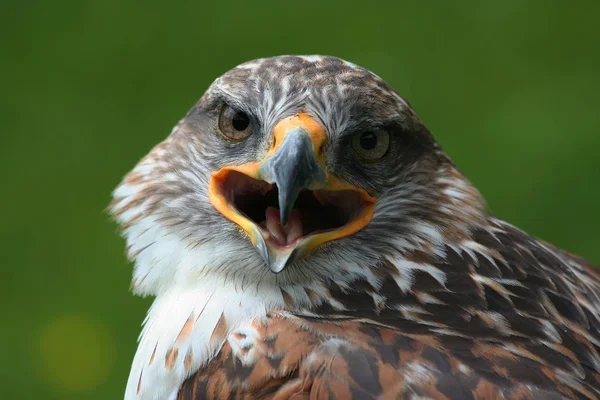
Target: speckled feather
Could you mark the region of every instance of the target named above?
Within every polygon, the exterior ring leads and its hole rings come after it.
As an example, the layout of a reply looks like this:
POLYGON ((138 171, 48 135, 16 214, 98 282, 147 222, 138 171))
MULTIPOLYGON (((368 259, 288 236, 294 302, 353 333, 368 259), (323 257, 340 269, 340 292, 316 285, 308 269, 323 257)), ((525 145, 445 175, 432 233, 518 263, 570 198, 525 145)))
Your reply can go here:
POLYGON ((329 304, 314 307, 310 312, 272 312, 266 320, 253 322, 254 338, 240 346, 236 341, 244 335, 234 331, 214 361, 187 380, 179 394, 179 399, 271 398, 276 399, 343 398, 524 399, 594 399, 600 397, 598 296, 600 284, 592 266, 551 246, 541 243, 506 223, 490 218, 488 227, 474 231, 467 249, 446 247, 444 256, 438 257, 421 252, 406 255, 408 260, 437 269, 445 278, 440 281, 424 270, 415 272, 410 290, 402 292, 396 283, 398 271, 394 266, 371 266, 381 279, 375 287, 363 279, 351 283, 352 289, 343 289, 331 281, 328 292, 344 309, 337 309, 329 304))
POLYGON ((243 64, 218 78, 167 139, 140 161, 115 191, 111 209, 127 240, 129 256, 135 263, 132 287, 136 294, 157 296, 145 323, 127 387, 126 399, 315 398, 361 398, 507 399, 600 398, 600 280, 591 264, 534 238, 489 214, 479 193, 455 167, 407 103, 377 76, 362 68, 333 57, 312 56, 260 59, 243 64), (330 242, 277 275, 271 274, 240 228, 220 215, 207 200, 210 173, 226 166, 261 160, 267 152, 274 123, 297 112, 308 112, 326 128, 328 140, 325 156, 327 169, 332 174, 367 191, 378 199, 371 223, 352 236, 330 242), (362 163, 354 158, 347 139, 356 132, 381 127, 392 133, 392 147, 379 163, 362 163), (223 102, 245 111, 252 117, 254 132, 246 141, 233 144, 222 139, 215 131, 219 107, 223 102))

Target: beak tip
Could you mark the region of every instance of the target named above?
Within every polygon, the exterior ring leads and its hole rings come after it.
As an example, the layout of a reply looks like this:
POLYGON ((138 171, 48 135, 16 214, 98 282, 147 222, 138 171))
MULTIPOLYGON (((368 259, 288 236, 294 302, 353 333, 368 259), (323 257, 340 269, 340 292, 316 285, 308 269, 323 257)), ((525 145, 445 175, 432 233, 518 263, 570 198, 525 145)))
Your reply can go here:
POLYGON ((271 272, 275 274, 278 274, 286 268, 296 259, 297 253, 297 249, 281 250, 277 251, 269 247, 263 237, 261 236, 255 246, 258 252, 271 272))
POLYGON ((285 269, 285 265, 279 264, 269 264, 269 268, 272 273, 277 274, 278 274, 285 269))
POLYGON ((267 264, 269 268, 272 273, 277 274, 281 273, 292 261, 294 257, 290 254, 288 255, 284 255, 279 257, 275 257, 270 260, 272 261, 267 263, 267 264))
POLYGON ((259 254, 262 258, 272 273, 277 274, 284 270, 289 263, 290 259, 289 255, 278 255, 271 250, 268 246, 263 236, 259 234, 257 236, 258 240, 256 242, 255 246, 259 254))

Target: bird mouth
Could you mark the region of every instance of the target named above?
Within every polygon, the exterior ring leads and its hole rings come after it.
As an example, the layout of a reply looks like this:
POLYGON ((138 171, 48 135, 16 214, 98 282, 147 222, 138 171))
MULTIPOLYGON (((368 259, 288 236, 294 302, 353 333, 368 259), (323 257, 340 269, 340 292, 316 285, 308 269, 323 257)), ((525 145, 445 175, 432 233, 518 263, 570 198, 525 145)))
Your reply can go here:
POLYGON ((254 246, 272 272, 278 273, 298 259, 312 252, 318 247, 328 242, 352 235, 365 227, 371 221, 376 200, 363 189, 347 183, 328 173, 325 167, 323 147, 326 141, 325 130, 311 117, 305 114, 298 114, 281 120, 274 128, 272 145, 263 161, 225 167, 212 173, 210 182, 209 199, 212 205, 225 217, 240 226, 246 233, 254 246))
POLYGON ((304 189, 300 191, 293 206, 290 216, 285 224, 281 224, 279 198, 279 191, 276 185, 265 181, 252 178, 238 171, 231 171, 216 179, 215 189, 225 198, 231 212, 238 214, 239 218, 245 218, 259 228, 261 235, 270 246, 281 249, 298 245, 302 240, 312 235, 337 233, 336 237, 348 236, 355 232, 365 219, 369 219, 371 201, 368 197, 356 190, 332 190, 322 189, 312 190, 304 189))

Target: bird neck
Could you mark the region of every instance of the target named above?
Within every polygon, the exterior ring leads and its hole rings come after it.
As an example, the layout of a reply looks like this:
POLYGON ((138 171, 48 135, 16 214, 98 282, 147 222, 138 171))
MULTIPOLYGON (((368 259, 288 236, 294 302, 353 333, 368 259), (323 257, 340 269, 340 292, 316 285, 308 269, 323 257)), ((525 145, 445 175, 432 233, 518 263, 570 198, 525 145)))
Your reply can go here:
POLYGON ((239 285, 207 277, 191 286, 175 286, 157 296, 146 318, 132 366, 126 390, 125 399, 170 398, 175 396, 179 387, 188 376, 210 360, 219 350, 230 332, 238 327, 243 321, 264 319, 270 310, 286 307, 283 293, 274 285, 260 284, 244 288, 239 285))

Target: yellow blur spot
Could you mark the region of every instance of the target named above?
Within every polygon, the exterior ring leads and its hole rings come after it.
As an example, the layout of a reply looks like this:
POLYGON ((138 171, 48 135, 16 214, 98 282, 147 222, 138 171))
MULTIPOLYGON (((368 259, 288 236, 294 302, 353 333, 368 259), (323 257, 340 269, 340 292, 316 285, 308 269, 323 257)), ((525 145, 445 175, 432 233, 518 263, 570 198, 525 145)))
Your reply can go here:
POLYGON ((113 363, 116 350, 116 345, 108 330, 106 325, 83 316, 77 315, 66 315, 58 318, 47 324, 42 330, 36 352, 33 356, 40 364, 39 370, 46 381, 57 390, 63 392, 75 392, 91 390, 106 381, 113 363))

